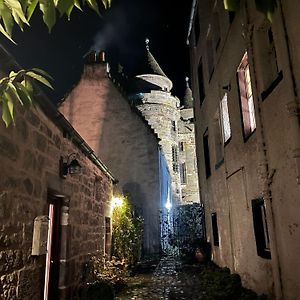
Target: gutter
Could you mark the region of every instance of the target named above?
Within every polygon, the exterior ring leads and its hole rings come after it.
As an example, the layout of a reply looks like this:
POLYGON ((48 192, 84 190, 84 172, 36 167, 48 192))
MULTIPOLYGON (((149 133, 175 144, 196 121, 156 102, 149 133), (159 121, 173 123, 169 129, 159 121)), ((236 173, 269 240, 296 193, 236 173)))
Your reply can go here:
POLYGON ((195 12, 197 4, 197 0, 193 0, 191 11, 189 24, 188 31, 187 35, 186 44, 189 45, 189 40, 192 28, 195 12))

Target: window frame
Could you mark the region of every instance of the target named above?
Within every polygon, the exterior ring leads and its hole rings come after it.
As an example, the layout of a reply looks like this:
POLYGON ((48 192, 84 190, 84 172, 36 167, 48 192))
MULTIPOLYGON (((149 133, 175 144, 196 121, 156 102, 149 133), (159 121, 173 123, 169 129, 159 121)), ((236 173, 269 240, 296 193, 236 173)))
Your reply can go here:
POLYGON ((240 110, 242 125, 243 137, 245 142, 253 135, 257 128, 255 112, 254 99, 250 67, 247 51, 246 51, 243 56, 237 69, 236 75, 237 79, 238 92, 239 98, 240 110), (255 127, 252 130, 251 125, 251 117, 253 118, 255 127), (247 78, 245 74, 246 72, 249 78, 249 82, 247 82, 247 78), (249 95, 249 88, 251 91, 251 95, 249 95), (250 100, 250 105, 248 104, 250 100), (252 108, 252 113, 251 111, 252 108))
POLYGON ((257 255, 263 258, 267 259, 271 259, 270 241, 267 222, 265 207, 263 198, 252 199, 252 206, 253 224, 255 240, 256 243, 257 255))
POLYGON ((204 157, 205 171, 206 179, 207 179, 211 176, 212 172, 211 167, 211 163, 209 147, 209 138, 208 129, 207 127, 203 135, 203 151, 204 157))
POLYGON ((224 147, 231 141, 232 135, 231 125, 230 118, 228 103, 228 93, 224 93, 224 94, 220 102, 220 122, 222 138, 222 142, 224 147), (224 123, 223 110, 223 101, 226 96, 226 109, 228 117, 228 121, 230 133, 230 135, 226 140, 225 137, 224 123))
POLYGON ((218 227, 217 214, 218 213, 215 212, 211 213, 212 232, 213 241, 213 245, 219 247, 219 232, 218 227))

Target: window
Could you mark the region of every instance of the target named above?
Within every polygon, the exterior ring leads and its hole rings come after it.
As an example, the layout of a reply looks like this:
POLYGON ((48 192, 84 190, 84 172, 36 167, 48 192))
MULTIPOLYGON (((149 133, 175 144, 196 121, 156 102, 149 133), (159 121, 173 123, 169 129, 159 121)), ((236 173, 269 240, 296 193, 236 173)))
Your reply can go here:
POLYGON ((212 213, 211 216, 212 225, 213 241, 214 246, 219 246, 219 237, 218 230, 217 215, 216 213, 212 213))
POLYGON ((179 142, 179 151, 182 152, 184 151, 184 142, 179 142))
POLYGON ((200 60, 198 68, 198 80, 199 90, 200 104, 202 104, 205 98, 205 88, 204 84, 203 67, 202 60, 200 60))
POLYGON ((215 160, 215 170, 216 170, 222 165, 224 161, 223 156, 223 150, 224 152, 223 146, 221 130, 220 121, 220 113, 219 109, 218 109, 213 120, 213 128, 214 140, 215 160))
POLYGON ((186 184, 187 183, 186 170, 186 165, 185 163, 181 163, 180 166, 180 174, 181 182, 182 184, 186 184))
POLYGON ((210 38, 207 39, 206 48, 207 65, 208 69, 209 81, 211 80, 214 70, 214 59, 213 55, 214 53, 212 39, 210 38))
POLYGON ((176 122, 175 121, 171 121, 171 127, 173 132, 177 131, 176 130, 176 122))
POLYGON ((265 208, 263 199, 256 199, 252 200, 252 206, 253 218, 254 230, 256 242, 257 254, 261 257, 268 259, 271 259, 271 254, 270 250, 269 237, 267 224, 265 208))
POLYGON ((246 139, 253 133, 256 128, 255 114, 253 98, 251 82, 251 78, 247 52, 246 52, 242 59, 237 71, 238 83, 241 109, 243 125, 243 130, 244 138, 246 139))
POLYGON ((257 37, 259 41, 260 48, 259 51, 260 51, 259 62, 262 67, 262 72, 263 90, 261 94, 262 100, 266 99, 268 95, 272 92, 279 82, 282 80, 283 76, 282 71, 279 71, 277 59, 277 56, 274 39, 272 30, 270 26, 266 27, 257 32, 257 37))
POLYGON ((221 128, 223 140, 223 143, 224 145, 230 140, 231 136, 231 131, 229 115, 228 107, 227 94, 228 93, 225 93, 220 103, 220 110, 221 124, 221 128))
POLYGON ((173 170, 174 172, 178 172, 178 155, 177 148, 176 146, 172 146, 172 154, 173 170))
POLYGON ((228 14, 229 19, 229 23, 232 24, 235 17, 235 12, 233 11, 229 11, 228 14))
POLYGON ((203 136, 203 146, 204 154, 205 166, 206 178, 210 177, 211 173, 210 159, 209 146, 208 130, 207 128, 203 136))
POLYGON ((108 254, 110 253, 111 239, 111 219, 109 217, 105 217, 105 253, 108 254))

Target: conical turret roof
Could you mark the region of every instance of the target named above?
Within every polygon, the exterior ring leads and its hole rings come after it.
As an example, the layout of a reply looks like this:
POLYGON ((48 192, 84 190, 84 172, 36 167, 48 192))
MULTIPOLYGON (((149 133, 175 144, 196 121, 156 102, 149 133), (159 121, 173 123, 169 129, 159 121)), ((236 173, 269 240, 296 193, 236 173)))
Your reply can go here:
POLYGON ((141 67, 139 71, 140 74, 153 74, 160 75, 166 77, 167 77, 154 57, 150 51, 149 46, 149 39, 146 39, 146 49, 144 57, 142 62, 141 67))
POLYGON ((192 108, 193 106, 193 98, 192 91, 189 86, 189 79, 190 78, 186 77, 186 89, 184 99, 184 104, 185 108, 192 108))

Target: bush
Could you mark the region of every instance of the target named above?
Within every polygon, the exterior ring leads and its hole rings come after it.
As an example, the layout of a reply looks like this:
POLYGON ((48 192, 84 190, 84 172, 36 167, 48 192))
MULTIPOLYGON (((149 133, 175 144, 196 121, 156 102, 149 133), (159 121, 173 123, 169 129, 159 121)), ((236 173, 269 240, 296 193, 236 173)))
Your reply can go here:
POLYGON ((114 207, 113 211, 112 222, 112 255, 116 257, 121 260, 125 260, 131 267, 140 259, 143 229, 143 218, 139 216, 135 216, 131 205, 126 197, 122 197, 123 202, 121 206, 114 207))

